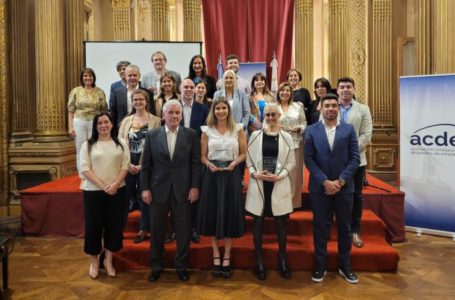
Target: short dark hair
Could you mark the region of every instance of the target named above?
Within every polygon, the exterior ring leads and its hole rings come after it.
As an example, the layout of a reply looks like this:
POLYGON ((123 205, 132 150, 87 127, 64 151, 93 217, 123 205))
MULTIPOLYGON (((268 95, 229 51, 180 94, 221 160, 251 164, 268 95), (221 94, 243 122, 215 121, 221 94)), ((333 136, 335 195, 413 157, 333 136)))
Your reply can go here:
POLYGON ((129 61, 121 61, 117 63, 116 68, 117 71, 121 71, 120 70, 123 66, 125 67, 131 64, 129 61))
POLYGON ((322 105, 325 100, 337 100, 338 102, 338 97, 337 95, 332 93, 329 93, 320 98, 320 104, 322 105))
POLYGON ((349 77, 345 76, 347 77, 342 77, 338 79, 337 84, 337 88, 341 82, 348 82, 352 83, 353 87, 355 87, 355 83, 353 78, 349 77))
POLYGON ((80 83, 83 88, 84 86, 83 77, 84 73, 88 73, 92 75, 93 77, 93 82, 92 87, 95 87, 96 85, 96 76, 94 70, 90 68, 85 68, 81 71, 80 76, 80 83))
POLYGON ((235 54, 229 54, 226 58, 226 64, 227 62, 228 61, 233 59, 237 59, 240 63, 240 61, 239 57, 235 54))

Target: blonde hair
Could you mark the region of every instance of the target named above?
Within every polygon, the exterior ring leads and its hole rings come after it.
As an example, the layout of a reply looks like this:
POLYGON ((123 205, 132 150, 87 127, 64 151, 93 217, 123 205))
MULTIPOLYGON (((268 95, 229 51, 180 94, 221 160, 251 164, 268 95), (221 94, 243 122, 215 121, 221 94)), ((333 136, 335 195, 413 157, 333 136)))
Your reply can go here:
POLYGON ((234 91, 237 87, 237 74, 232 70, 229 69, 225 71, 223 75, 222 85, 222 89, 225 90, 225 79, 227 75, 231 75, 233 77, 233 81, 234 91))
POLYGON ((230 132, 234 132, 236 125, 232 113, 232 109, 229 103, 226 99, 225 97, 219 97, 215 99, 214 99, 206 122, 208 127, 212 128, 216 126, 218 121, 215 115, 215 109, 218 104, 223 103, 228 106, 227 127, 227 128, 230 132))

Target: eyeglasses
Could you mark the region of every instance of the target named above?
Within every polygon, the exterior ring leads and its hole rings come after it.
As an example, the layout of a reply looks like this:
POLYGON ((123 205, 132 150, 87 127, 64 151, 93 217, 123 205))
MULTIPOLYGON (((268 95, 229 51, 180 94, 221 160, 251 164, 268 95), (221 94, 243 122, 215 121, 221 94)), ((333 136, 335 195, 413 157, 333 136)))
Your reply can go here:
POLYGON ((276 117, 277 113, 273 112, 274 113, 266 113, 264 114, 266 118, 267 117, 276 117))

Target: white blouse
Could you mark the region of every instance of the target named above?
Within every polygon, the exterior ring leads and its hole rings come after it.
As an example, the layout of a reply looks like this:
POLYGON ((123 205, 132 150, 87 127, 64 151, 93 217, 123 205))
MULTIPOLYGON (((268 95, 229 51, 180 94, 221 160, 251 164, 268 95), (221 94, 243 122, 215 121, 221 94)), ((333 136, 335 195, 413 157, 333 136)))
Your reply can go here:
POLYGON ((212 128, 207 126, 201 126, 201 131, 207 135, 208 139, 208 152, 207 157, 210 161, 214 160, 223 161, 232 161, 238 158, 239 154, 239 149, 238 134, 239 130, 243 130, 243 124, 236 124, 234 132, 227 131, 222 135, 216 128, 212 128))

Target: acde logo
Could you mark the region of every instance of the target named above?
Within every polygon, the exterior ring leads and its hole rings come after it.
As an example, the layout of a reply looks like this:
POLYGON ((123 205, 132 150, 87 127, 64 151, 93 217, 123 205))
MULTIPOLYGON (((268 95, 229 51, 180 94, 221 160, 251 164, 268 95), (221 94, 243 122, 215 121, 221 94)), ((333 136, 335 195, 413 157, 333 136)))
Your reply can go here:
POLYGON ((435 124, 424 127, 417 130, 413 132, 410 138, 410 143, 412 146, 445 147, 455 147, 455 124, 445 123, 435 124))

